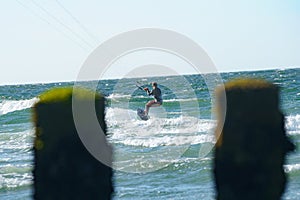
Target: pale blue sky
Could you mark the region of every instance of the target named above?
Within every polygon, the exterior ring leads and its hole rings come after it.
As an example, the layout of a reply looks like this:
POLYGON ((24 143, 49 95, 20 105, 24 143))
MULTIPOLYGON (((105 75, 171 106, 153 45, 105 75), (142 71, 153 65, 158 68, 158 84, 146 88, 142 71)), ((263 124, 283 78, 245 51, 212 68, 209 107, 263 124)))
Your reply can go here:
MULTIPOLYGON (((1 58, 0 63, 1 70, 0 77, 0 84, 65 81, 75 80, 82 64, 90 53, 100 44, 115 35, 127 31, 140 28, 151 27, 169 29, 183 34, 195 41, 206 50, 215 63, 219 71, 227 71, 248 70, 272 68, 280 68, 300 66, 300 1, 295 0, 277 1, 263 1, 259 0, 247 1, 195 1, 157 0, 145 1, 139 0, 111 1, 84 0, 86 1, 60 0, 58 4, 56 0, 18 0, 8 0, 0 2, 0 24, 1 28, 0 47, 1 58), (66 12, 68 11, 80 22, 78 23, 66 12)), ((125 66, 119 72, 126 72, 125 66)), ((121 75, 116 73, 116 77, 121 75)))

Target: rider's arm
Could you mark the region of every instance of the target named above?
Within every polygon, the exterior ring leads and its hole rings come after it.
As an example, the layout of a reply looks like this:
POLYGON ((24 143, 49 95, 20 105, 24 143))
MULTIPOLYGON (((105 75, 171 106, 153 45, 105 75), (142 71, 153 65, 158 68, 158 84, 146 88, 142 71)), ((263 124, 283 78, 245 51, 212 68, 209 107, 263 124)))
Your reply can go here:
POLYGON ((144 92, 145 90, 149 96, 152 95, 153 95, 153 89, 151 92, 148 88, 144 88, 144 92))

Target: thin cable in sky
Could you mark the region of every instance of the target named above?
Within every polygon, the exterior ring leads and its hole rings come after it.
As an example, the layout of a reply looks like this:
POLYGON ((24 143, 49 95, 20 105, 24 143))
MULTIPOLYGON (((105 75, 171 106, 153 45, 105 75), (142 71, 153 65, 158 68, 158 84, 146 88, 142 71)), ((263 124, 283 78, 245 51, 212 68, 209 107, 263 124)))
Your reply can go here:
POLYGON ((68 26, 62 22, 57 18, 49 12, 44 8, 37 3, 36 1, 32 0, 32 1, 37 7, 43 11, 48 15, 51 17, 61 25, 71 32, 72 33, 83 42, 88 46, 88 47, 93 48, 93 45, 92 45, 88 42, 82 37, 74 31, 68 26))
POLYGON ((15 1, 21 5, 21 6, 29 11, 35 16, 46 23, 47 24, 63 35, 67 38, 86 51, 88 51, 88 49, 87 48, 83 46, 75 40, 70 37, 65 33, 61 30, 49 22, 49 21, 42 17, 34 11, 34 10, 22 3, 18 0, 15 1))
POLYGON ((91 33, 77 18, 73 15, 72 14, 67 8, 66 10, 66 7, 61 4, 58 0, 56 0, 57 4, 73 19, 81 28, 87 35, 97 43, 98 43, 98 39, 92 34, 91 33))

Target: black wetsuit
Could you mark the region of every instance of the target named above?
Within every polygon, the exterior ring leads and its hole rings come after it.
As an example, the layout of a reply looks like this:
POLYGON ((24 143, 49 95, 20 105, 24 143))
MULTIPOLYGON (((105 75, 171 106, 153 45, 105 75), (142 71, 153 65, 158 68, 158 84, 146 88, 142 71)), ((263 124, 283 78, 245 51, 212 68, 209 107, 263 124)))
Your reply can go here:
POLYGON ((163 101, 161 91, 160 89, 156 87, 156 88, 151 91, 150 93, 149 89, 147 92, 149 96, 152 95, 153 95, 156 100, 156 102, 160 103, 161 105, 163 101))

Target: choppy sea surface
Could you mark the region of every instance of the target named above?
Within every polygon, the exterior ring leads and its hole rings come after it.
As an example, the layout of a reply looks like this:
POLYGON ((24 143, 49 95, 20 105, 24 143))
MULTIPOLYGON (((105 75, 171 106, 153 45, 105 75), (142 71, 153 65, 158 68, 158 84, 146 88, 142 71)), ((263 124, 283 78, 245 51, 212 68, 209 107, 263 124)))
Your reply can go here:
MULTIPOLYGON (((180 77, 173 76, 138 79, 102 80, 98 82, 98 90, 107 97, 106 119, 108 126, 108 140, 115 148, 114 163, 114 184, 115 190, 114 199, 130 200, 135 199, 215 199, 215 193, 212 172, 212 149, 215 142, 213 132, 216 122, 213 114, 212 97, 202 76, 198 75, 189 75, 180 77), (137 80, 144 87, 149 86, 150 81, 157 81, 163 93, 164 103, 162 107, 150 109, 150 120, 142 121, 136 115, 136 108, 143 108, 146 102, 151 99, 135 86, 137 80)), ((72 82, 66 83, 34 84, 0 86, 0 199, 32 199, 32 176, 33 160, 32 143, 34 135, 34 130, 31 120, 31 107, 38 99, 39 94, 51 88, 67 86, 73 86, 72 82)), ((285 127, 288 135, 298 147, 300 139, 300 69, 279 69, 275 70, 222 73, 221 75, 224 82, 237 77, 251 77, 267 79, 281 87, 281 109, 285 115, 285 127)), ((288 154, 284 168, 288 176, 288 183, 283 199, 300 199, 300 154, 297 149, 296 152, 288 154)))

